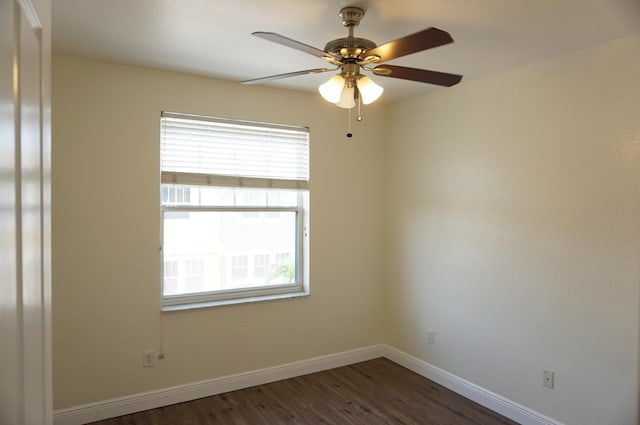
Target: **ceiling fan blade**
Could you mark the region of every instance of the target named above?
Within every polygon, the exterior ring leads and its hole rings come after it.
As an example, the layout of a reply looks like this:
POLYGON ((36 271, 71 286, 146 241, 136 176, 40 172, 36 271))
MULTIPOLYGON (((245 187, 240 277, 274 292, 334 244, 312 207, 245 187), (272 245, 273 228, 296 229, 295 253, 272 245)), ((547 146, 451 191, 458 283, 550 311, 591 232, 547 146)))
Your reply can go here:
POLYGON ((421 69, 390 65, 380 65, 372 69, 374 75, 390 77, 426 83, 449 87, 459 83, 463 77, 460 75, 434 71, 421 69))
POLYGON ((315 69, 311 69, 293 72, 269 76, 255 79, 247 80, 240 82, 243 84, 257 84, 279 79, 297 76, 310 74, 321 73, 336 70, 329 68, 317 68, 315 69))
POLYGON ((289 38, 272 32, 255 32, 251 34, 263 39, 295 49, 317 57, 330 60, 332 62, 340 62, 342 59, 335 56, 324 51, 289 38))
POLYGON ((432 27, 421 31, 384 44, 369 50, 361 54, 360 58, 364 60, 372 56, 381 58, 376 62, 385 62, 400 57, 435 47, 453 42, 453 39, 448 32, 432 27))

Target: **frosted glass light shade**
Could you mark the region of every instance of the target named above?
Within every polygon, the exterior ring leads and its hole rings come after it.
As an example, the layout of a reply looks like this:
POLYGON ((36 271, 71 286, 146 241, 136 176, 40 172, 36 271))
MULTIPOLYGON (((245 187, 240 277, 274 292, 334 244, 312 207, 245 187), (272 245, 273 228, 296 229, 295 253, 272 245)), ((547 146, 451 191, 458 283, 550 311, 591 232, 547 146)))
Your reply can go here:
POLYGON ((373 102, 379 98, 384 91, 383 87, 379 86, 372 80, 368 76, 363 76, 357 80, 357 85, 361 95, 363 104, 369 104, 373 102))
POLYGON ((345 79, 339 73, 323 84, 319 86, 319 91, 322 97, 327 101, 331 103, 339 103, 343 89, 345 85, 345 79))
POLYGON ((355 105, 354 93, 355 91, 353 87, 345 87, 342 91, 339 102, 336 103, 337 106, 348 109, 353 108, 355 105))

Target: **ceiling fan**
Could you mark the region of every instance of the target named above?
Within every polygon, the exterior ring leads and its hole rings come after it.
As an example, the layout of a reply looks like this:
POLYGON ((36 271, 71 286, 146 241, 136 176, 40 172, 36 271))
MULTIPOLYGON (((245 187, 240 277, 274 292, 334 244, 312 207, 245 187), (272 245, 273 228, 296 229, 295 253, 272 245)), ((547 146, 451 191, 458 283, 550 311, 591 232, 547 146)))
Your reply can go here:
POLYGON ((396 78, 443 86, 452 86, 461 81, 462 75, 393 65, 380 64, 400 57, 453 42, 451 35, 443 30, 432 27, 378 46, 372 41, 364 38, 354 37, 354 27, 359 24, 365 13, 365 9, 349 6, 341 9, 340 14, 343 24, 348 30, 348 36, 329 41, 322 50, 272 32, 253 32, 255 36, 307 53, 325 60, 335 66, 335 68, 316 68, 242 81, 243 84, 255 84, 290 77, 341 70, 338 74, 319 87, 320 94, 328 101, 341 107, 350 109, 355 106, 356 100, 366 104, 373 102, 382 94, 383 88, 361 73, 362 70, 371 72, 376 76, 396 78))

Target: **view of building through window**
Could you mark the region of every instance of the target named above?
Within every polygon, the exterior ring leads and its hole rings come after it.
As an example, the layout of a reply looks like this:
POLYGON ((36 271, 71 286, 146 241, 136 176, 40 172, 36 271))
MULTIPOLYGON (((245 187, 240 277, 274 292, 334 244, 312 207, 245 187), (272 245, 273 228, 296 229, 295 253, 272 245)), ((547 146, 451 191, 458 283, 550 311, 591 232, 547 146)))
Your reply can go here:
POLYGON ((240 189, 162 185, 163 206, 170 207, 164 212, 163 229, 164 295, 171 295, 294 283, 295 277, 295 259, 297 230, 297 191, 258 189, 240 189), (213 206, 220 210, 199 210, 191 207, 213 206))

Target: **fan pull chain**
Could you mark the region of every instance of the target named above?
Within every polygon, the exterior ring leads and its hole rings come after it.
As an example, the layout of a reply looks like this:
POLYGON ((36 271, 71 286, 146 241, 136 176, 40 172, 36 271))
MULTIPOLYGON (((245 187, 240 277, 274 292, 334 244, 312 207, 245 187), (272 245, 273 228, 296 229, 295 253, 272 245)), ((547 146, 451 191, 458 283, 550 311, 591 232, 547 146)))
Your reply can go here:
MULTIPOLYGON (((351 131, 351 111, 352 107, 351 109, 347 109, 348 117, 348 131, 346 135, 347 139, 353 137, 353 135, 351 131)), ((357 110, 356 120, 360 123, 363 119, 363 118, 361 114, 361 99, 362 98, 358 97, 357 110)))

